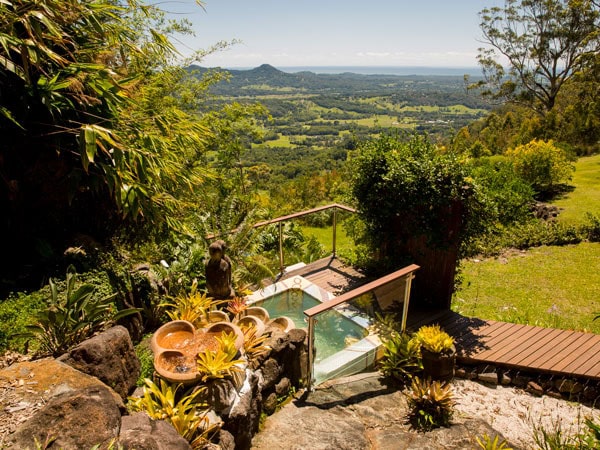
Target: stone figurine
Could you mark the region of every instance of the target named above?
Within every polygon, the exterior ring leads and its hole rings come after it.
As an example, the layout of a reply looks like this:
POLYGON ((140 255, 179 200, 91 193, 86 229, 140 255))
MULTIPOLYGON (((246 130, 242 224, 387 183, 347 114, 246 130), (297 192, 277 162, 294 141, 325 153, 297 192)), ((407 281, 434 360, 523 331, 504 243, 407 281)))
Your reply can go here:
POLYGON ((232 285, 231 260, 225 254, 226 244, 223 240, 218 240, 209 245, 209 259, 205 266, 206 284, 209 296, 219 300, 232 298, 235 292, 232 285))

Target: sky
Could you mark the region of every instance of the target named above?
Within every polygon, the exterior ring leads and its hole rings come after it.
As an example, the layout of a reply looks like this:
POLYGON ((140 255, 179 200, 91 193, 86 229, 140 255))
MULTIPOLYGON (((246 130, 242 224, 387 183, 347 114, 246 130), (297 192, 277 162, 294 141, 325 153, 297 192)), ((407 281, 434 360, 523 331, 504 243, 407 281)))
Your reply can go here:
POLYGON ((192 22, 196 37, 183 37, 177 45, 182 53, 190 54, 192 49, 207 49, 220 41, 239 41, 239 43, 207 56, 199 64, 209 67, 240 68, 256 67, 264 63, 277 67, 320 66, 361 66, 476 67, 477 49, 482 45, 478 14, 483 8, 503 4, 498 0, 245 0, 204 0, 204 8, 199 7, 194 0, 158 0, 157 5, 177 18, 186 18, 192 22))

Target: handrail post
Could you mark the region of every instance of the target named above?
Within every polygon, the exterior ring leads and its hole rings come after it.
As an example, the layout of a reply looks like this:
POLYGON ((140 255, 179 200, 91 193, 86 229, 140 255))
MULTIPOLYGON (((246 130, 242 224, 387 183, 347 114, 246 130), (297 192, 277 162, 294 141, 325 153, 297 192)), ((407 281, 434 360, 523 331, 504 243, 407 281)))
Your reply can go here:
POLYGON ((414 273, 409 273, 406 277, 405 289, 403 307, 402 320, 401 327, 401 331, 403 334, 406 330, 406 325, 408 313, 409 304, 411 288, 412 281, 414 277, 414 273))
POLYGON ((283 234, 282 225, 283 221, 278 223, 279 233, 279 250, 280 270, 280 274, 284 274, 284 266, 283 245, 283 234))
POLYGON ((308 332, 307 330, 308 337, 308 346, 307 369, 307 373, 306 388, 310 393, 312 386, 313 376, 313 372, 314 356, 314 329, 315 321, 314 316, 308 316, 308 332))
POLYGON ((336 240, 337 220, 337 209, 335 206, 333 209, 333 237, 332 252, 332 256, 335 257, 336 255, 336 240))

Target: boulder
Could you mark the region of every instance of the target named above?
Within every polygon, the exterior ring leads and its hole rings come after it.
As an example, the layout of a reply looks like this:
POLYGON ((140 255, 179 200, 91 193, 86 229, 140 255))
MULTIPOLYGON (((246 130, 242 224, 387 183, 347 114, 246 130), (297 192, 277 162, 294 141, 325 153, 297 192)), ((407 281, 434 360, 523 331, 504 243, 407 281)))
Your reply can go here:
POLYGON ((135 389, 137 379, 140 373, 140 363, 127 330, 124 326, 116 326, 83 342, 74 348, 68 353, 60 357, 59 360, 80 371, 97 378, 113 389, 124 399, 135 389))
POLYGON ((120 407, 123 403, 116 399, 113 392, 107 387, 99 383, 98 385, 90 386, 74 391, 66 391, 54 397, 28 420, 19 426, 15 432, 5 444, 7 449, 36 449, 40 443, 42 448, 47 449, 75 450, 91 448, 97 445, 104 447, 119 436, 121 417, 120 407))
POLYGON ((146 414, 141 411, 130 416, 123 416, 121 422, 121 429, 118 442, 125 450, 188 450, 192 448, 187 441, 179 435, 172 425, 162 420, 153 420, 146 414))
POLYGON ((16 363, 0 371, 0 412, 0 448, 2 444, 2 438, 11 434, 21 424, 27 421, 55 397, 65 393, 70 393, 91 387, 101 388, 109 392, 113 399, 120 409, 125 410, 121 397, 97 379, 56 360, 48 358, 34 361, 16 363))

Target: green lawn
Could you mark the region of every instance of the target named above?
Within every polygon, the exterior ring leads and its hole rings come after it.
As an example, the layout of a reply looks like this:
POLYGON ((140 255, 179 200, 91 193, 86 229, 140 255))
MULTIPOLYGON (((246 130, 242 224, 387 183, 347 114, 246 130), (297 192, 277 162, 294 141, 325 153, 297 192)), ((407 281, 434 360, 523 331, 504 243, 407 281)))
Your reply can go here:
POLYGON ((568 192, 559 199, 552 202, 555 205, 563 209, 558 217, 560 221, 570 224, 579 224, 585 221, 585 213, 590 212, 596 215, 600 215, 600 155, 580 158, 575 165, 575 171, 571 184, 576 187, 572 192, 568 192))
POLYGON ((463 261, 462 268, 463 278, 461 288, 455 294, 453 301, 453 309, 463 314, 488 319, 567 329, 585 330, 600 333, 600 320, 592 321, 596 314, 600 311, 600 243, 583 243, 575 246, 533 248, 525 252, 518 252, 506 257, 463 261))
MULTIPOLYGON (((332 253, 333 232, 331 226, 323 228, 317 227, 311 227, 303 226, 302 230, 306 237, 315 236, 318 241, 324 246, 327 253, 332 253)), ((336 253, 348 253, 354 249, 354 243, 352 239, 346 235, 342 225, 338 224, 336 234, 336 253)))
MULTIPOLYGON (((586 330, 600 333, 600 320, 592 321, 596 314, 600 312, 600 243, 582 243, 574 246, 533 248, 525 252, 513 252, 498 258, 492 258, 481 261, 470 259, 461 262, 463 280, 453 299, 453 309, 463 314, 488 319, 568 329, 586 330)), ((578 159, 572 183, 575 189, 552 203, 564 209, 559 216, 559 220, 569 224, 580 224, 585 222, 585 213, 590 212, 600 216, 600 155, 578 159)))

